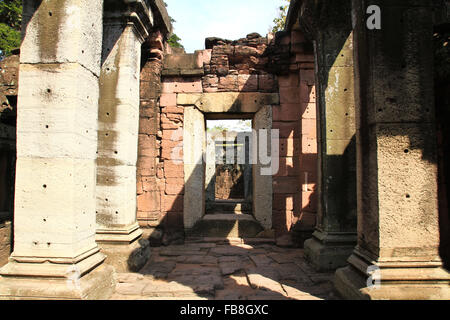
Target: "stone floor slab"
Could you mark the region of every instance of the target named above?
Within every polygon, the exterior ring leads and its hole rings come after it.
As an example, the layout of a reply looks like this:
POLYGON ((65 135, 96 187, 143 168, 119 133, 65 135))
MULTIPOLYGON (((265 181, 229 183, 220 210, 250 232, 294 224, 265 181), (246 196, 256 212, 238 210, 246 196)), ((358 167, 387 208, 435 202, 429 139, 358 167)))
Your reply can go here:
POLYGON ((303 258, 303 249, 281 248, 267 244, 255 244, 251 245, 240 242, 233 244, 195 242, 181 245, 156 248, 152 248, 152 255, 149 261, 139 273, 117 273, 117 287, 112 299, 117 300, 166 300, 170 299, 183 300, 211 299, 226 300, 296 300, 335 299, 332 282, 333 273, 321 274, 314 271, 303 258))
POLYGON ((246 256, 250 254, 251 249, 241 247, 237 246, 219 246, 210 250, 210 254, 216 256, 246 256))
POLYGON ((255 255, 256 254, 251 254, 250 257, 250 259, 254 262, 256 266, 260 267, 261 266, 266 266, 273 262, 273 260, 266 255, 265 254, 261 254, 255 255))
POLYGON ((155 278, 167 278, 168 274, 174 269, 176 265, 176 261, 168 261, 156 262, 150 261, 140 271, 141 274, 145 275, 152 276, 155 278))
POLYGON ((139 281, 144 279, 144 276, 142 274, 136 273, 117 273, 116 276, 116 281, 119 283, 130 283, 139 281))
POLYGON ((143 290, 146 286, 148 284, 141 282, 133 282, 131 283, 120 283, 116 284, 116 287, 115 292, 122 295, 142 295, 143 290))
POLYGON ((232 261, 230 262, 223 262, 219 263, 220 271, 221 269, 221 274, 225 276, 228 275, 235 273, 237 271, 242 270, 243 266, 242 266, 241 262, 237 261, 232 261))

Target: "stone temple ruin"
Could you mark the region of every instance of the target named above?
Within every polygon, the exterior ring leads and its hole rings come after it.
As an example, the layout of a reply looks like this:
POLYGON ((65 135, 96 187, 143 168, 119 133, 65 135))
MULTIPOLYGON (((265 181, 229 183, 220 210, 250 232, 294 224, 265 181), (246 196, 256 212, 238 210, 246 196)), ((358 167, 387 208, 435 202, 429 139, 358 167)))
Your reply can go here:
MULTIPOLYGON (((24 1, 22 47, 0 63, 0 267, 0 299, 109 299, 118 285, 116 274, 138 272, 159 247, 186 243, 209 244, 216 242, 269 243, 273 248, 290 247, 303 248, 305 265, 319 273, 333 273, 333 288, 342 299, 449 299, 449 224, 447 179, 449 170, 448 125, 443 123, 449 104, 448 82, 436 70, 450 70, 448 64, 434 67, 436 35, 448 35, 449 1, 345 0, 291 0, 285 30, 274 35, 251 34, 238 40, 206 38, 205 49, 187 54, 166 44, 173 28, 162 0, 24 1), (253 133, 230 139, 208 139, 206 121, 228 119, 251 120, 253 133), (238 174, 215 164, 217 145, 243 150, 244 161, 238 174), (374 3, 381 8, 382 29, 373 31, 366 27, 366 8, 374 3), (381 286, 374 291, 368 284, 370 266, 378 269, 381 286), (250 155, 262 144, 268 145, 269 164, 257 156, 249 163, 250 155), (240 194, 230 196, 240 177, 240 194)), ((302 270, 290 268, 291 277, 302 270)))

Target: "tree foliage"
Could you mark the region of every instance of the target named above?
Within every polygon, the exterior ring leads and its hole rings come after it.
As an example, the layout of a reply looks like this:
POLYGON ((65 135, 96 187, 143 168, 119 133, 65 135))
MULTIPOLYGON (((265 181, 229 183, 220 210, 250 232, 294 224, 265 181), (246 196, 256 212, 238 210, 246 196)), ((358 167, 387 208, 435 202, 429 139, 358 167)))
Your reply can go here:
POLYGON ((21 35, 20 31, 21 27, 22 7, 22 0, 0 0, 0 58, 9 55, 13 49, 20 47, 21 35))
POLYGON ((181 38, 179 38, 174 32, 168 40, 169 45, 174 48, 184 48, 184 47, 181 43, 181 38))
POLYGON ((278 15, 273 21, 274 25, 271 28, 271 32, 275 33, 283 30, 285 26, 288 9, 290 4, 290 0, 283 0, 287 3, 284 5, 279 7, 278 15))
MULTIPOLYGON (((181 38, 174 33, 169 37, 168 41, 169 45, 174 48, 183 48, 184 50, 184 46, 181 43, 181 38)), ((171 22, 173 25, 176 21, 176 20, 169 16, 171 22)), ((165 6, 168 7, 167 3, 164 2, 165 6)))
MULTIPOLYGON (((21 36, 20 30, 21 26, 22 10, 22 0, 0 0, 0 58, 10 55, 12 50, 20 46, 21 36)), ((174 32, 168 40, 169 46, 177 48, 184 48, 181 42, 181 38, 174 32)), ((172 23, 177 22, 172 18, 170 18, 172 23)))

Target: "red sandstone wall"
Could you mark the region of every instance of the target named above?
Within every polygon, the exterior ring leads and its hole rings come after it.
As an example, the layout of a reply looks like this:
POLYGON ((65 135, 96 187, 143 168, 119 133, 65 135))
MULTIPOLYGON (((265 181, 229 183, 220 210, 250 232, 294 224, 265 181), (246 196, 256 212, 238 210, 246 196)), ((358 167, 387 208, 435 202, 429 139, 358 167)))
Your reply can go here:
POLYGON ((239 164, 229 165, 217 165, 216 168, 215 198, 220 200, 233 199, 245 199, 244 188, 244 166, 239 164))
POLYGON ((160 129, 160 114, 159 99, 161 92, 162 49, 163 47, 161 34, 154 34, 151 40, 149 51, 152 50, 160 51, 155 54, 145 53, 144 62, 140 77, 140 114, 139 137, 137 172, 137 217, 139 224, 143 227, 154 227, 159 225, 161 221, 161 215, 160 184, 157 174, 159 166, 160 146, 160 138, 158 134, 160 129))
POLYGON ((182 158, 183 122, 183 108, 176 105, 178 93, 240 92, 279 92, 281 105, 273 108, 273 128, 280 130, 280 170, 273 180, 274 187, 273 204, 273 225, 278 238, 298 230, 306 239, 315 226, 316 208, 316 200, 315 189, 317 166, 316 116, 313 55, 307 42, 299 32, 295 31, 290 34, 281 35, 272 41, 254 34, 237 41, 231 41, 220 39, 207 39, 207 49, 196 53, 193 65, 188 66, 182 71, 183 66, 177 65, 177 61, 190 61, 186 56, 170 57, 170 63, 166 61, 162 73, 162 81, 158 82, 161 66, 160 62, 148 61, 141 73, 141 122, 138 172, 138 218, 142 226, 162 226, 166 228, 183 230, 183 211, 184 177, 182 158), (200 76, 197 72, 203 68, 204 75, 200 76), (157 98, 160 91, 159 104, 157 98))
POLYGON ((317 200, 315 189, 317 177, 317 147, 314 58, 312 52, 306 52, 304 44, 308 42, 298 30, 284 36, 280 41, 280 46, 290 46, 290 57, 289 73, 278 76, 280 98, 281 106, 273 108, 273 128, 280 129, 280 172, 274 177, 273 216, 274 226, 278 237, 284 236, 288 232, 292 232, 294 242, 301 244, 312 232, 316 222, 317 200))
POLYGON ((165 217, 165 229, 171 229, 184 230, 183 217, 184 185, 183 151, 182 147, 183 137, 183 119, 184 109, 177 106, 176 101, 177 93, 193 91, 194 92, 199 92, 201 85, 200 78, 194 78, 178 82, 176 80, 170 81, 163 81, 163 93, 161 97, 161 132, 162 136, 161 145, 161 157, 162 165, 159 172, 159 177, 162 182, 162 186, 160 194, 161 200, 161 215, 165 217))

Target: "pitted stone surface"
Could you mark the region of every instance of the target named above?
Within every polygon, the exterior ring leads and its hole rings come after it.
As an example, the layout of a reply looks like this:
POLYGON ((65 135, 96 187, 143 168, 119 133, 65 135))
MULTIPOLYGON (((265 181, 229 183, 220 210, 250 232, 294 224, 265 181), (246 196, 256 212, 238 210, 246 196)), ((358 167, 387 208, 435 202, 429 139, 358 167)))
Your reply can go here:
POLYGON ((152 252, 152 256, 146 266, 138 273, 120 273, 116 277, 118 284, 116 292, 111 299, 116 300, 140 300, 175 299, 188 300, 199 299, 222 300, 311 300, 336 299, 333 289, 332 281, 333 273, 317 273, 307 265, 303 258, 303 250, 282 248, 266 244, 249 245, 244 244, 187 243, 181 246, 171 246, 164 248, 156 248, 152 252))

